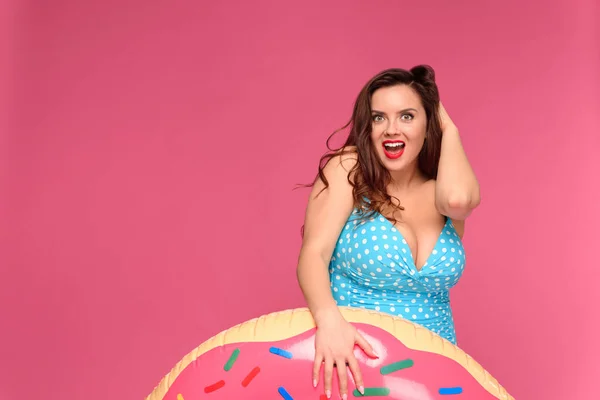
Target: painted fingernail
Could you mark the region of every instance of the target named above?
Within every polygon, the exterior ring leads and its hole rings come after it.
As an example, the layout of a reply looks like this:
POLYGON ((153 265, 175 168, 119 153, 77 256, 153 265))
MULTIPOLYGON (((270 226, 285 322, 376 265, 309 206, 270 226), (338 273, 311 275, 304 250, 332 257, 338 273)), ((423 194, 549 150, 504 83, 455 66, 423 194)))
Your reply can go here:
POLYGON ((348 397, 347 394, 343 394, 342 396, 342 400, 347 400, 348 397))
POLYGON ((364 386, 359 386, 358 389, 359 392, 363 395, 364 395, 364 386))
POLYGON ((315 387, 316 389, 317 384, 317 380, 315 379, 313 379, 313 387, 315 387))
POLYGON ((331 392, 330 390, 326 390, 326 395, 328 399, 331 397, 331 392))

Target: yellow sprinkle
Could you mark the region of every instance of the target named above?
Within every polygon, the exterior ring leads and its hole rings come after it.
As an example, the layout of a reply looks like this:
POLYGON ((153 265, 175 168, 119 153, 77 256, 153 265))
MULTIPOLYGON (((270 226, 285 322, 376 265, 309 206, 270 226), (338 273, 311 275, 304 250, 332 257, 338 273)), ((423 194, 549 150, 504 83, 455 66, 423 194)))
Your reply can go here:
POLYGON ((177 400, 184 400, 183 396, 180 394, 177 395, 177 400))

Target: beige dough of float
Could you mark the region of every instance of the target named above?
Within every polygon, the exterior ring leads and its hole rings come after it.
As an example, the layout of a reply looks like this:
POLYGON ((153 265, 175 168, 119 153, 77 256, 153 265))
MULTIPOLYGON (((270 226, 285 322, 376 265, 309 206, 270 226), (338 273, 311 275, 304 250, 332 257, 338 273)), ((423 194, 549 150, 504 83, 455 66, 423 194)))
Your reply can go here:
MULTIPOLYGON (((146 400, 162 400, 177 377, 187 366, 203 354, 217 347, 229 344, 243 342, 265 342, 285 340, 305 332, 315 327, 314 321, 311 314, 307 308, 300 308, 281 311, 265 315, 242 323, 220 333, 205 342, 189 353, 173 367, 171 371, 165 376, 146 400)), ((352 323, 361 323, 375 326, 388 332, 410 349, 438 354, 453 360, 458 363, 477 380, 479 384, 491 394, 502 400, 515 400, 477 361, 456 346, 425 328, 421 327, 406 320, 382 313, 353 308, 339 307, 346 320, 352 323)))

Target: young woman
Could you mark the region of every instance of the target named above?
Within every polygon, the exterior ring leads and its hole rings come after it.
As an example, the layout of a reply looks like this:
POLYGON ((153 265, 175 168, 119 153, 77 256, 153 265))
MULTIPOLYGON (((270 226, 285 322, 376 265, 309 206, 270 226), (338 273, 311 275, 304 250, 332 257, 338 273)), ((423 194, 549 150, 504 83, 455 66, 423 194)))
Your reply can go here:
POLYGON ((376 357, 370 345, 340 313, 338 306, 357 307, 389 313, 422 325, 451 342, 457 343, 448 292, 460 279, 465 263, 465 252, 461 241, 466 219, 480 201, 479 186, 462 147, 458 130, 440 102, 433 68, 421 65, 408 70, 390 69, 379 73, 364 86, 356 100, 351 120, 344 128, 350 126, 350 133, 343 147, 323 156, 311 193, 306 212, 303 241, 297 269, 298 281, 317 326, 313 380, 315 387, 318 382, 321 366, 324 365, 324 385, 327 396, 331 396, 332 378, 335 364, 342 398, 347 399, 347 369, 338 367, 348 365, 358 391, 363 391, 363 382, 353 350, 356 343, 371 357, 376 357))

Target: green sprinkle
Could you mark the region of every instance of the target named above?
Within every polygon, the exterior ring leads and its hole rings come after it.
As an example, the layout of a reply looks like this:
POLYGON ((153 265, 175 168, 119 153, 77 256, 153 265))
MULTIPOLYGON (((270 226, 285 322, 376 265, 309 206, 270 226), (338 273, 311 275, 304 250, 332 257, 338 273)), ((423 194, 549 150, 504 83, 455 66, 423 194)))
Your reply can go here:
POLYGON ((225 365, 224 368, 225 371, 229 371, 230 370, 237 359, 240 352, 241 351, 237 348, 236 348, 231 355, 229 359, 225 365))
POLYGON ((382 375, 386 375, 402 369, 409 368, 413 366, 414 364, 413 360, 409 359, 404 360, 400 361, 381 367, 380 372, 382 375))
POLYGON ((361 394, 356 388, 353 392, 354 397, 378 396, 388 396, 390 393, 390 389, 386 388, 379 388, 376 387, 372 388, 364 388, 364 394, 361 394))

